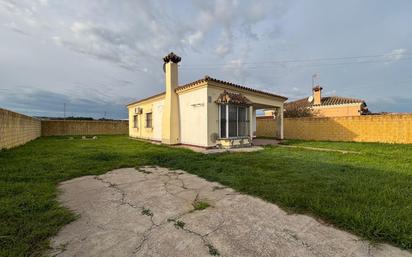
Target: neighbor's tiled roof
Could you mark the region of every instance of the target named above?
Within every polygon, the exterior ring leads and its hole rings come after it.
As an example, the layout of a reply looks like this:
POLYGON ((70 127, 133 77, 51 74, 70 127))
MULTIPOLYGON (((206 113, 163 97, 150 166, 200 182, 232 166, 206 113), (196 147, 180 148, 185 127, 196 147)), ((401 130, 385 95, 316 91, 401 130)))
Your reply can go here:
POLYGON ((345 104, 360 103, 364 103, 364 100, 360 99, 352 98, 340 97, 336 96, 332 96, 330 97, 322 97, 321 100, 321 105, 334 105, 345 104))
MULTIPOLYGON (((178 87, 174 90, 177 92, 181 90, 197 86, 204 82, 211 81, 230 86, 236 88, 245 90, 262 94, 281 98, 287 101, 287 97, 282 96, 275 94, 259 90, 244 86, 225 81, 212 78, 208 76, 203 77, 205 78, 200 79, 184 85, 178 87)), ((127 106, 134 104, 154 98, 162 95, 166 93, 164 92, 158 94, 142 99, 127 104, 127 106)))
POLYGON ((342 97, 336 96, 331 96, 329 97, 322 97, 321 100, 321 104, 319 105, 314 105, 313 102, 309 102, 307 98, 300 99, 295 101, 285 103, 284 109, 296 109, 310 107, 315 106, 319 106, 340 105, 348 104, 361 103, 366 106, 366 105, 365 101, 361 99, 342 97))
POLYGON ((275 94, 259 90, 244 86, 225 81, 216 79, 206 75, 204 78, 194 81, 185 85, 180 86, 175 90, 178 91, 192 87, 194 87, 204 82, 206 82, 210 81, 222 84, 236 88, 245 90, 258 93, 267 95, 281 98, 285 100, 288 98, 286 97, 275 94))

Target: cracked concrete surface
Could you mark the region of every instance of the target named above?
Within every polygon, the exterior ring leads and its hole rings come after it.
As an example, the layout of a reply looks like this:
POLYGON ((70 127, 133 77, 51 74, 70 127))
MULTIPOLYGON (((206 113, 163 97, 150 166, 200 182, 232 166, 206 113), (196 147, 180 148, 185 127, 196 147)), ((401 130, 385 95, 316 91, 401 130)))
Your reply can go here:
POLYGON ((238 193, 233 190, 179 170, 172 171, 162 167, 144 167, 137 170, 133 168, 119 169, 100 176, 87 176, 64 182, 60 186, 62 193, 59 198, 63 205, 80 214, 79 219, 65 226, 51 242, 50 256, 140 256, 149 257, 160 256, 175 257, 194 256, 198 257, 215 255, 226 256, 306 256, 310 257, 329 256, 354 257, 361 256, 412 256, 411 253, 386 244, 373 245, 353 235, 322 223, 308 216, 302 215, 288 214, 275 205, 251 196, 238 193), (193 204, 196 200, 210 203, 210 207, 203 210, 194 210, 193 204))

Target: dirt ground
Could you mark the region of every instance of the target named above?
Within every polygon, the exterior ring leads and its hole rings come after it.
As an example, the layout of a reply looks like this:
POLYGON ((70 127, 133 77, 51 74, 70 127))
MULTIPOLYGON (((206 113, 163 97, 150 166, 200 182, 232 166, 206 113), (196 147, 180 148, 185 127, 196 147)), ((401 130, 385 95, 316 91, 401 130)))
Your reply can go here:
POLYGON ((330 256, 352 257, 359 256, 412 256, 409 252, 384 244, 372 244, 349 233, 337 229, 305 215, 288 214, 277 206, 254 197, 238 193, 233 190, 179 170, 172 171, 162 167, 145 167, 138 170, 133 168, 119 169, 100 176, 89 176, 78 178, 63 183, 59 186, 62 192, 59 199, 63 205, 80 214, 79 219, 64 227, 52 241, 51 256, 142 256, 146 257, 157 256, 178 257, 191 256, 196 257, 209 256, 268 256, 272 257, 305 256, 311 257, 330 256))

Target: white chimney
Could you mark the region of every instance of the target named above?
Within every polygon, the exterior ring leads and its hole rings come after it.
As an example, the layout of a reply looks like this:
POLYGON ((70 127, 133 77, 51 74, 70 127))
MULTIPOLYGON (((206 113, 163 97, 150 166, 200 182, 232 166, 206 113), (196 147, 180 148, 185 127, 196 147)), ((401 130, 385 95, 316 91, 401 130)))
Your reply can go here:
POLYGON ((181 58, 172 52, 163 58, 164 62, 165 82, 166 89, 165 96, 163 112, 162 127, 162 143, 167 144, 176 144, 180 143, 180 130, 179 109, 178 96, 175 91, 178 86, 178 64, 181 60, 181 58))

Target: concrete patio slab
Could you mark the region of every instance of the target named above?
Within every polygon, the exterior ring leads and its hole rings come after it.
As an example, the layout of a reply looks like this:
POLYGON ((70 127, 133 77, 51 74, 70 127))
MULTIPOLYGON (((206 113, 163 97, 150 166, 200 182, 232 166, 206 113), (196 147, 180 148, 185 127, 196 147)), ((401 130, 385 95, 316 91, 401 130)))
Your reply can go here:
POLYGON ((159 167, 144 167, 137 170, 132 168, 115 170, 100 176, 89 176, 78 178, 60 184, 61 193, 59 199, 63 205, 80 214, 80 218, 64 227, 51 242, 52 247, 49 256, 119 256, 143 256, 147 257, 164 256, 189 257, 218 256, 314 256, 341 256, 349 257, 372 256, 379 257, 412 256, 411 253, 386 244, 372 244, 353 235, 330 226, 306 215, 288 214, 277 206, 254 197, 242 194, 216 183, 208 181, 180 170, 173 171, 159 167), (210 206, 201 210, 195 210, 194 202, 207 202, 210 206))
POLYGON ((247 147, 231 148, 227 149, 213 148, 205 148, 193 146, 183 145, 177 145, 172 147, 184 148, 189 149, 195 152, 206 154, 215 154, 233 152, 253 152, 263 150, 263 147, 259 146, 251 146, 247 147))
POLYGON ((254 139, 253 140, 253 145, 258 146, 277 145, 280 144, 282 142, 281 140, 273 139, 260 138, 256 138, 254 139))

